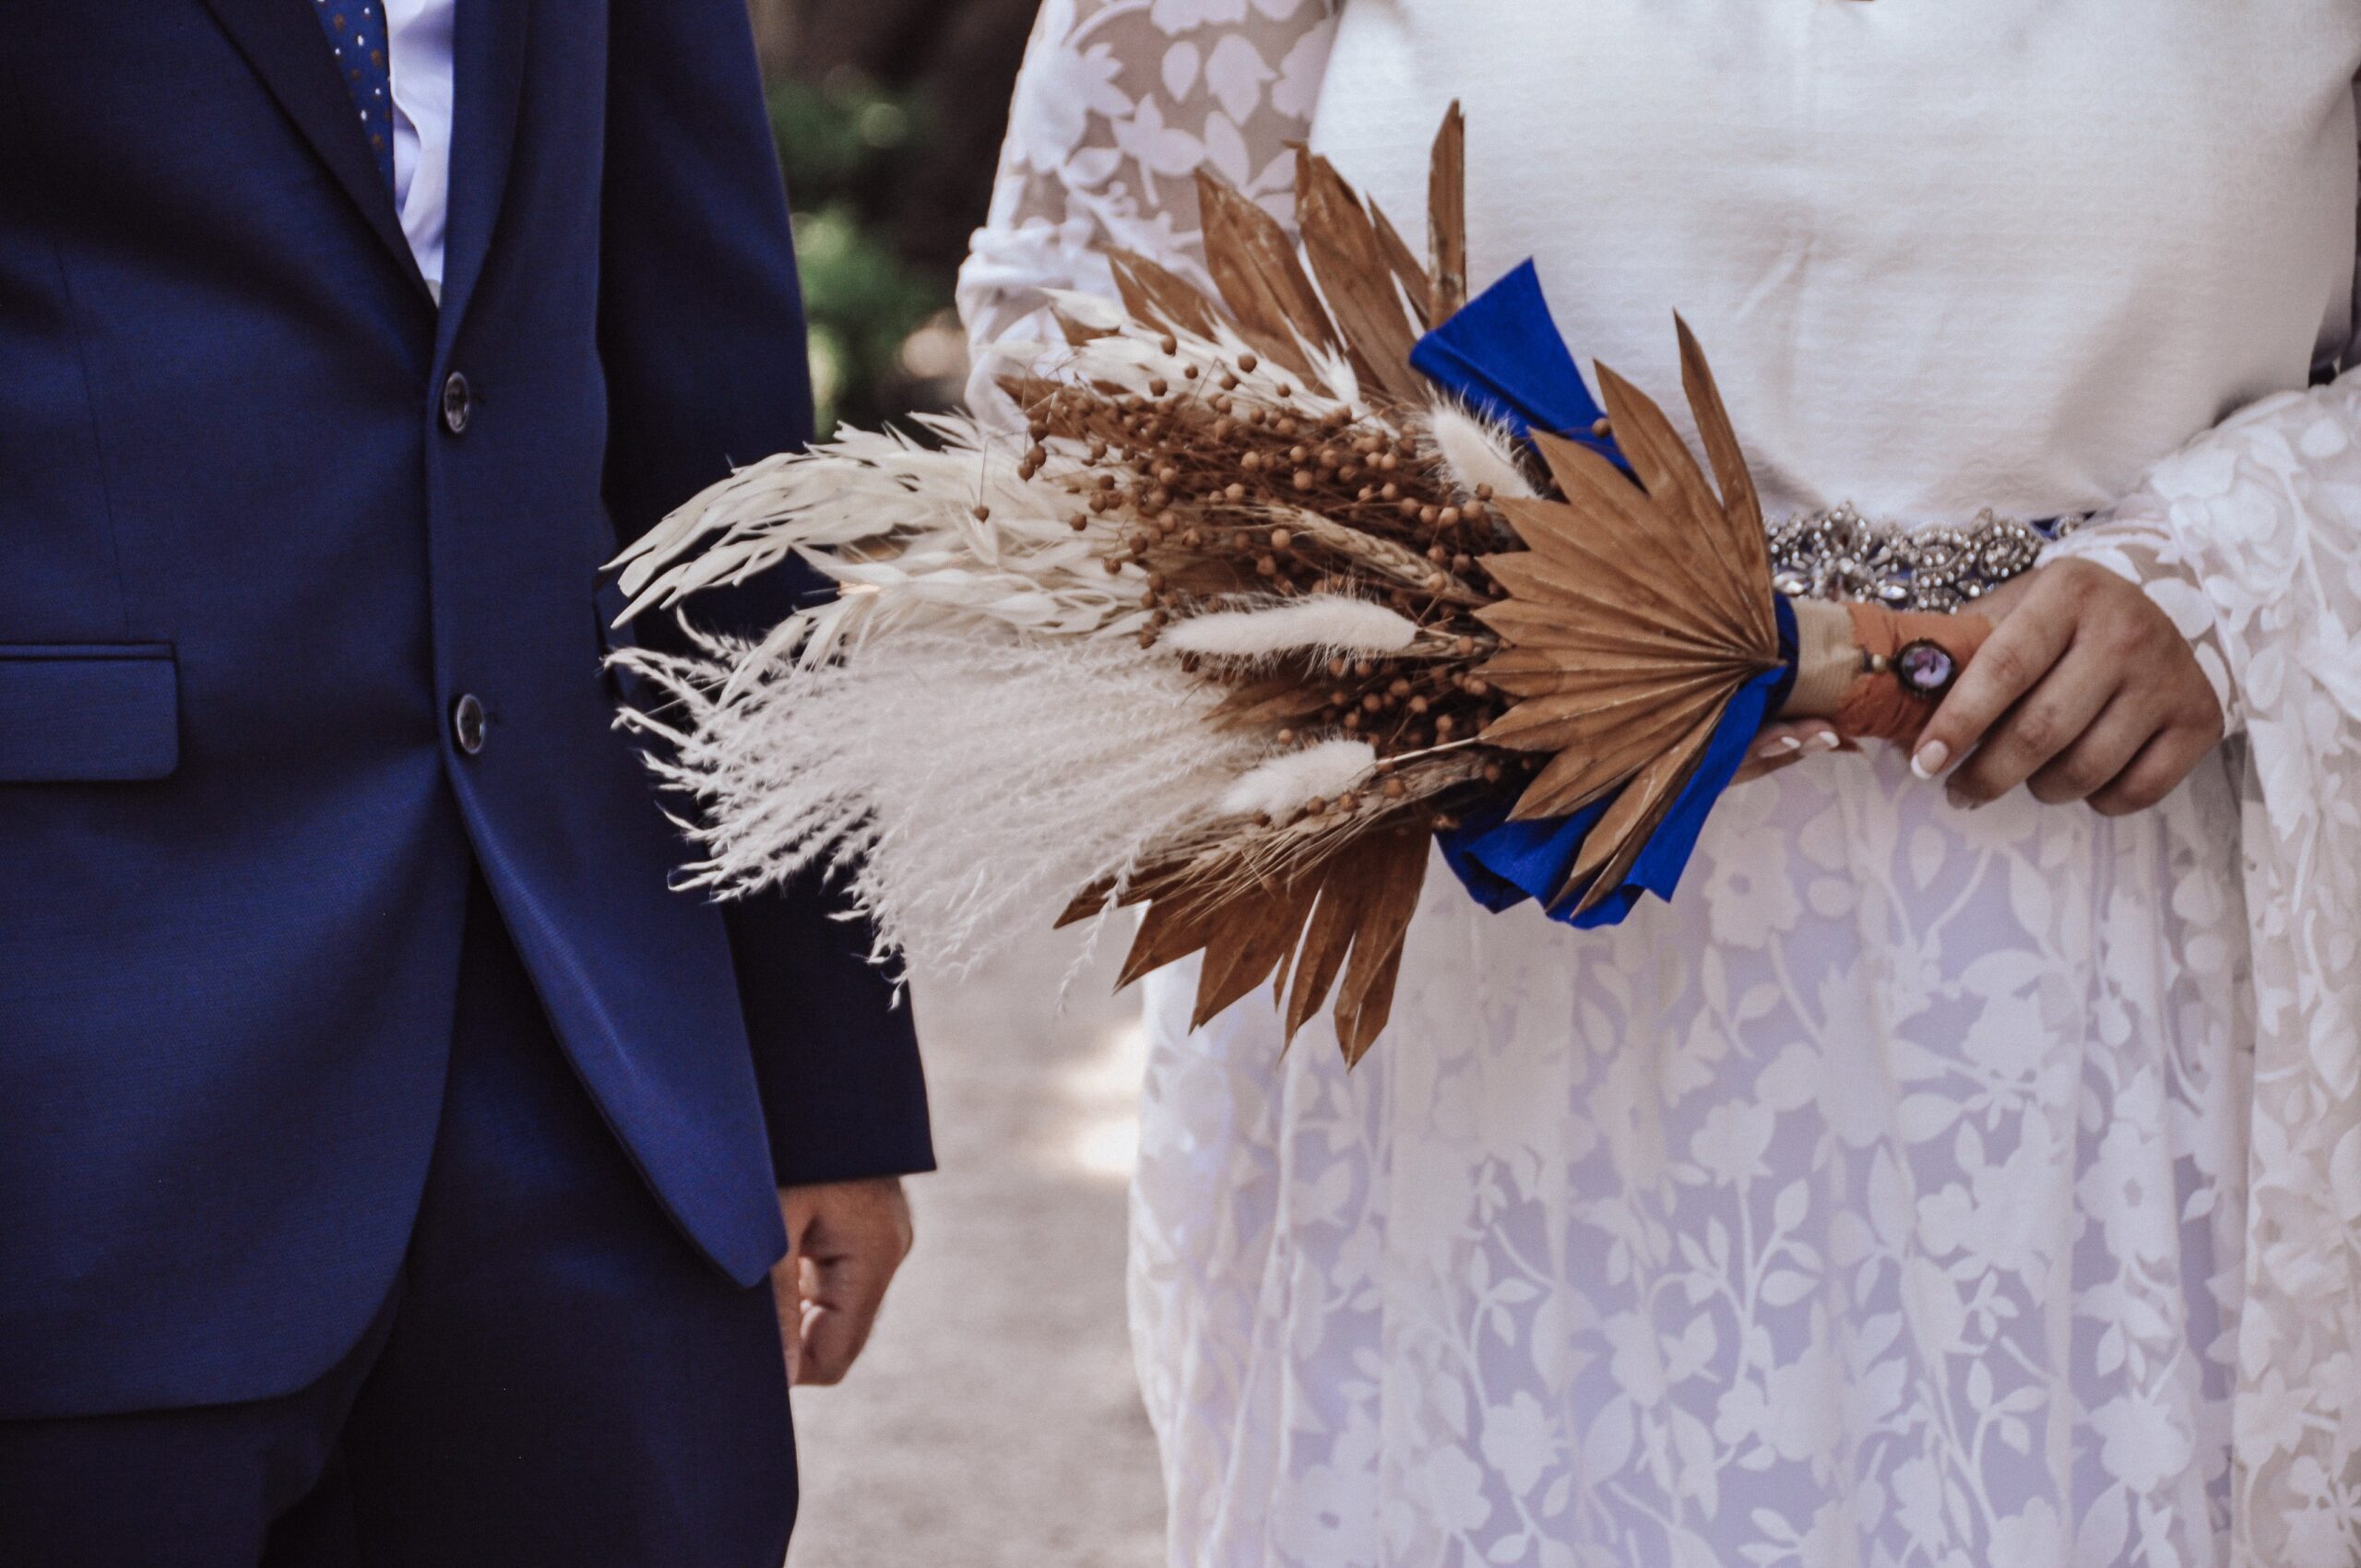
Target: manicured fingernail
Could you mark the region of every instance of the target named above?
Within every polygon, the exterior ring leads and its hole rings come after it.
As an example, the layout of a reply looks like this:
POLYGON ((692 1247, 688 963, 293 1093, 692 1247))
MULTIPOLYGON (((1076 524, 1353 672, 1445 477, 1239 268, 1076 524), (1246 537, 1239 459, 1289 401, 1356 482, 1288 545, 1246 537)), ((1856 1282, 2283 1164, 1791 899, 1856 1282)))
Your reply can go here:
POLYGON ((1756 754, 1759 759, 1769 760, 1797 751, 1801 743, 1797 737, 1791 735, 1783 735, 1762 744, 1756 754))
POLYGON ((1979 809, 1983 802, 1972 799, 1957 789, 1947 789, 1946 793, 1947 802, 1955 809, 1970 812, 1979 809))
POLYGON ((1922 745, 1913 756, 1911 766, 1914 776, 1924 781, 1930 781, 1940 775, 1950 758, 1950 751, 1946 744, 1939 741, 1930 741, 1922 745))
POLYGON ((1833 731, 1822 731, 1814 734, 1807 743, 1809 749, 1818 752, 1833 751, 1840 745, 1840 737, 1833 731))

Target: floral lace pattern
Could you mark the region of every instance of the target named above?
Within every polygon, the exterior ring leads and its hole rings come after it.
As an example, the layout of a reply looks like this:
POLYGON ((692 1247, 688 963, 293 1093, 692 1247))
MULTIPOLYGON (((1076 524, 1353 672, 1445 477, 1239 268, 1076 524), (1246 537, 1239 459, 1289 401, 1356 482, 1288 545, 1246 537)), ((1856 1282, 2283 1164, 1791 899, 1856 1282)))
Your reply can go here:
POLYGON ((1439 869, 1418 921, 1395 1028, 1349 1078, 1327 1041, 1308 1035, 1275 1073, 1271 1025, 1246 1009, 1187 1036, 1185 977, 1154 982, 1134 1296, 1151 1407, 1174 1462, 1175 1562, 1542 1564, 2214 1563, 2226 1558, 2232 1330, 2245 1207, 2245 900, 2225 843, 2238 810, 2226 769, 2215 764, 2157 813, 2119 824, 2009 800, 1966 825, 1892 759, 1844 758, 1736 791, 1713 819, 1682 901, 1578 940, 1529 914, 1483 915, 1439 869))
MULTIPOLYGON (((1964 816, 1888 756, 1820 760, 1734 792, 1715 813, 1679 902, 1578 937, 1525 912, 1483 915, 1435 868, 1387 1039, 1349 1077, 1316 1029, 1282 1059, 1275 1026, 1247 1005, 1191 1034, 1188 973, 1155 978, 1131 1290, 1143 1388, 1164 1448, 1175 1568, 1472 1564, 2009 1568, 2327 1568, 2361 1556, 2361 386, 2264 402, 2168 462, 2070 549, 2142 581, 2192 640, 2240 735, 2156 811, 2115 822, 2014 797, 1964 816)), ((1026 71, 992 216, 963 276, 962 306, 979 346, 1042 339, 1042 290, 1109 288, 1096 245, 1113 243, 1200 271, 1188 171, 1204 160, 1283 212, 1288 141, 1307 137, 1333 24, 1331 0, 1049 0, 1026 71)))
MULTIPOLYGON (((1291 217, 1294 160, 1288 145, 1305 139, 1327 54, 1335 0, 1046 0, 1017 88, 991 214, 961 273, 960 307, 975 344, 1054 341, 1057 334, 1040 313, 1045 290, 1114 291, 1101 248, 1109 244, 1147 255, 1206 287, 1192 177, 1207 164, 1283 218, 1291 217)), ((988 400, 998 357, 978 353, 976 388, 988 400)))
POLYGON ((2167 610, 2198 622, 2226 670, 2248 738, 2243 772, 2245 874, 2258 1018, 2244 1301, 2237 1331, 2236 1503, 2242 1562, 2320 1568, 2361 1561, 2361 372, 2318 390, 2263 399, 2154 469, 2107 525, 2062 546, 2144 582, 2167 610))

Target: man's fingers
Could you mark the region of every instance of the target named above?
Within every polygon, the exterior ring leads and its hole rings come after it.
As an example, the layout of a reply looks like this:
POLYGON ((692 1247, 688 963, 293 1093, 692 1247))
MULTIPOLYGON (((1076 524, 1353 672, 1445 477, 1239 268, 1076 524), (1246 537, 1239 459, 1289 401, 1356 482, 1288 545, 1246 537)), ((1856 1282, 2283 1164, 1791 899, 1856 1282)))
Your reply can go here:
POLYGON ((1971 806, 1991 802, 2024 782, 2079 739, 2116 694, 2121 680, 2120 671, 2096 653, 2069 650, 1996 722, 1987 727, 1972 755, 1952 773, 1947 788, 1955 802, 1971 806))
POLYGON ((2149 707, 2128 692, 2118 691, 2082 732, 2033 773, 2027 781, 2030 793, 2046 804, 2059 804, 2088 799, 2110 785, 2127 769, 2162 726, 2149 707))
POLYGON ((865 1344, 891 1280, 911 1246, 912 1230, 907 1200, 897 1180, 881 1178, 784 1189, 780 1195, 800 1283, 794 1315, 782 1314, 782 1327, 796 1336, 795 1382, 807 1385, 832 1384, 842 1380, 865 1344))
POLYGON ((861 1351, 872 1330, 890 1280, 890 1272, 866 1258, 850 1257, 814 1267, 815 1281, 804 1303, 801 1324, 801 1343, 798 1382, 807 1385, 832 1385, 843 1380, 861 1351))
POLYGON ((799 1381, 802 1339, 801 1325, 803 1315, 803 1300, 801 1285, 801 1260, 791 1253, 772 1269, 769 1279, 789 1384, 799 1381))
POLYGON ((2078 590, 2071 582, 2045 576, 2004 619, 1966 667, 1928 723, 1913 755, 1912 768, 1920 778, 1931 779, 1975 748, 2004 714, 2040 682, 2065 651, 2072 636, 2073 613, 2066 600, 2078 590))

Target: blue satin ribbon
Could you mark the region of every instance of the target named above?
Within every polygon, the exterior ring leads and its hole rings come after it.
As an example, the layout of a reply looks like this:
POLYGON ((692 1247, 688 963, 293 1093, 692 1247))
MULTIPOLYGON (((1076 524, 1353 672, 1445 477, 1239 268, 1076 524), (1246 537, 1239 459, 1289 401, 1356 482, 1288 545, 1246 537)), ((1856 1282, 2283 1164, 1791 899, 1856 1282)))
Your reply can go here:
POLYGON ((1623 457, 1612 439, 1592 434, 1604 412, 1588 389, 1547 304, 1533 261, 1528 260, 1474 299, 1415 346, 1409 362, 1430 380, 1458 395, 1477 411, 1511 428, 1522 439, 1537 428, 1572 438, 1621 463, 1623 457))
MULTIPOLYGON (((1580 917, 1571 912, 1585 889, 1566 885, 1588 837, 1618 796, 1610 795, 1565 818, 1510 822, 1511 800, 1487 802, 1439 837, 1445 858, 1475 899, 1496 913, 1533 897, 1555 919, 1586 929, 1620 923, 1646 892, 1669 900, 1691 856, 1708 814, 1742 764, 1761 725, 1785 704, 1796 674, 1797 634, 1793 612, 1784 597, 1774 596, 1782 666, 1750 681, 1731 698, 1691 778, 1620 884, 1580 917)), ((1538 428, 1564 434, 1622 462, 1613 441, 1591 433, 1601 414, 1551 316, 1533 263, 1528 260, 1420 340, 1410 358, 1415 369, 1523 436, 1538 428)))
POLYGON ((1473 897, 1494 913, 1533 898, 1542 903, 1549 916, 1583 929, 1619 924, 1648 892, 1669 901, 1689 862, 1711 810, 1746 759, 1750 744, 1765 721, 1783 707, 1795 679, 1797 638, 1794 613, 1784 597, 1774 596, 1783 665, 1750 681, 1733 695, 1689 779, 1619 885, 1578 917, 1571 912, 1586 888, 1566 883, 1592 830, 1619 795, 1619 790, 1567 817, 1526 822, 1509 821, 1510 800, 1489 802, 1466 814, 1461 826, 1438 836, 1445 859, 1473 897))

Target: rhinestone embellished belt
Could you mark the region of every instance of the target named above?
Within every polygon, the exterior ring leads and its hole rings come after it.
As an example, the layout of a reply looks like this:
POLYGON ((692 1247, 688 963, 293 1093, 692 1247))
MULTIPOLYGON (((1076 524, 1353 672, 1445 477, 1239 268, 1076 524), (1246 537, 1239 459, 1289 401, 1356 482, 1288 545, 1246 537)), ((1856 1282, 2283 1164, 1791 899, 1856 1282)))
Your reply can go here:
POLYGON ((1848 504, 1831 510, 1776 521, 1769 530, 1774 587, 1782 595, 1839 600, 1869 600, 1903 610, 1936 612, 1953 611, 2032 567, 2045 545, 2070 533, 2087 519, 2075 516, 2031 523, 1985 511, 1968 524, 1912 527, 1867 519, 1848 504))

